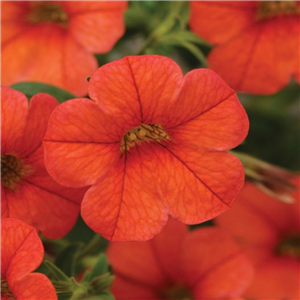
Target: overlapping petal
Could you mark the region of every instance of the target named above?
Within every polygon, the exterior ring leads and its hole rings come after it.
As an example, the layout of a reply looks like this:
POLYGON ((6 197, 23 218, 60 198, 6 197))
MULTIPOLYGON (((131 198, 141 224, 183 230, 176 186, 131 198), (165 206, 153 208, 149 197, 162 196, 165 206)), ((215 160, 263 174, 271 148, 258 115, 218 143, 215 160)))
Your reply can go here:
POLYGON ((59 106, 53 113, 49 121, 48 130, 44 140, 46 166, 49 173, 59 182, 64 185, 76 187, 81 186, 86 186, 95 183, 104 174, 106 170, 117 162, 119 155, 120 141, 124 132, 122 128, 111 118, 104 113, 95 102, 88 99, 75 99, 77 100, 68 101, 59 106), (65 172, 60 172, 62 167, 65 172))
POLYGON ((274 258, 266 260, 264 264, 261 266, 257 272, 253 283, 250 287, 245 293, 245 297, 254 298, 263 298, 267 299, 272 298, 277 299, 281 298, 290 299, 299 299, 300 295, 299 286, 299 277, 300 264, 299 260, 297 260, 285 257, 274 257, 274 258))
POLYGON ((195 33, 212 43, 217 44, 225 42, 237 34, 241 32, 254 23, 256 11, 258 5, 258 1, 245 1, 241 2, 237 1, 190 1, 191 8, 190 21, 190 27, 195 33), (228 24, 230 26, 224 26, 224 24, 228 24), (209 22, 207 18, 209 15, 209 22))
POLYGON ((1 99, 2 97, 1 106, 1 153, 15 153, 20 143, 24 133, 28 111, 28 101, 25 95, 17 91, 15 91, 7 87, 1 87, 1 99))
POLYGON ((224 81, 213 71, 207 69, 193 70, 186 75, 177 101, 169 114, 173 117, 166 122, 166 128, 173 142, 183 147, 206 148, 216 150, 227 150, 235 147, 243 141, 248 133, 249 123, 246 113, 239 101, 234 91, 230 89, 224 81))
POLYGON ((19 299, 30 300, 56 300, 57 298, 56 292, 52 284, 48 278, 43 274, 37 273, 32 274, 28 274, 16 281, 11 285, 11 290, 14 295, 19 299))
POLYGON ((236 298, 242 295, 251 282, 253 275, 253 270, 251 264, 243 254, 240 248, 226 232, 218 228, 209 227, 197 229, 188 234, 186 226, 170 218, 163 231, 152 240, 142 243, 114 243, 109 245, 108 256, 116 275, 116 280, 113 285, 113 291, 117 299, 124 299, 128 297, 148 297, 152 300, 157 299, 166 299, 160 295, 167 288, 179 286, 185 287, 197 299, 221 299, 236 298))
POLYGON ((218 73, 232 88, 253 93, 264 94, 270 94, 276 92, 287 84, 292 76, 296 76, 299 68, 299 57, 298 53, 299 47, 299 20, 293 17, 286 17, 282 20, 277 18, 258 23, 254 25, 229 41, 213 49, 209 56, 208 60, 210 67, 218 73), (285 47, 281 46, 284 40, 285 47))
POLYGON ((84 189, 71 189, 61 186, 50 177, 45 168, 44 163, 44 153, 42 145, 42 141, 47 127, 49 117, 53 110, 58 104, 54 98, 46 94, 38 94, 33 97, 29 104, 25 95, 7 87, 3 87, 2 90, 2 155, 12 155, 21 160, 27 170, 25 174, 21 176, 19 181, 13 190, 1 184, 1 214, 2 218, 7 218, 11 217, 19 219, 35 227, 43 233, 46 237, 53 238, 59 238, 67 234, 75 223, 79 212, 79 205, 86 190, 84 189))
POLYGON ((45 275, 37 273, 33 274, 29 274, 39 266, 43 258, 44 251, 42 243, 38 236, 36 230, 32 227, 18 220, 9 218, 1 220, 1 266, 1 278, 7 281, 10 290, 17 299, 31 300, 32 299, 39 299, 56 300, 57 296, 54 288, 49 279, 45 275))
POLYGON ((251 264, 245 256, 240 248, 234 241, 231 236, 224 231, 218 228, 203 228, 192 232, 184 241, 186 246, 182 252, 181 265, 181 271, 186 282, 190 286, 195 290, 195 297, 219 298, 232 297, 237 297, 241 295, 249 285, 253 277, 253 270, 251 264))
POLYGON ((45 135, 47 128, 49 118, 51 114, 54 109, 58 104, 57 100, 53 97, 47 94, 41 93, 32 97, 30 101, 29 109, 27 119, 27 123, 23 134, 22 145, 22 151, 19 151, 19 156, 26 157, 36 151, 42 145, 42 141, 45 135))
POLYGON ((9 84, 19 81, 38 81, 55 85, 69 90, 79 95, 86 95, 87 86, 86 77, 91 75, 97 67, 96 59, 80 45, 73 40, 70 35, 61 28, 51 24, 44 24, 37 27, 30 27, 28 31, 24 32, 22 35, 6 44, 2 48, 2 67, 5 72, 3 79, 3 84, 9 84), (51 64, 49 64, 49 57, 51 57, 51 64), (22 52, 18 51, 22 47, 22 52), (19 56, 14 54, 19 52, 19 56))
POLYGON ((121 38, 125 31, 124 21, 123 18, 124 12, 127 7, 127 1, 112 1, 114 2, 106 1, 89 1, 79 2, 70 1, 66 2, 62 2, 62 4, 70 15, 69 26, 70 33, 75 40, 82 45, 90 52, 103 53, 110 51, 118 39, 121 38))
POLYGON ((285 233, 287 229, 291 226, 293 221, 289 212, 291 207, 274 199, 266 195, 253 186, 251 183, 246 184, 234 205, 232 209, 219 216, 216 220, 217 224, 227 229, 228 231, 233 233, 246 248, 250 256, 259 264, 265 260, 272 252, 281 235, 285 233), (239 227, 235 225, 239 223, 239 227))
POLYGON ((118 123, 126 127, 127 123, 131 124, 131 128, 144 123, 156 123, 161 124, 166 111, 176 99, 180 90, 180 86, 182 79, 182 73, 179 67, 175 62, 168 58, 154 55, 146 55, 144 56, 129 56, 117 61, 107 64, 96 71, 89 82, 89 96, 93 99, 106 111, 113 114, 119 119, 118 123))

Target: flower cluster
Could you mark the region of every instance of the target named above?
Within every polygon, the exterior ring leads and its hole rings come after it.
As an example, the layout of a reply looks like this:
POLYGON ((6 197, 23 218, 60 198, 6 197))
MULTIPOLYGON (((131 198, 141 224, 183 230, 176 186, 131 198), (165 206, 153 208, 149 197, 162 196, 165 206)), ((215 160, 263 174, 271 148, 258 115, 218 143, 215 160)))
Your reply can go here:
POLYGON ((5 1, 1 3, 2 84, 1 89, 1 298, 5 300, 176 300, 192 300, 299 299, 300 261, 299 161, 293 136, 299 124, 298 98, 299 92, 299 28, 300 4, 296 1, 120 1, 98 1, 5 1))

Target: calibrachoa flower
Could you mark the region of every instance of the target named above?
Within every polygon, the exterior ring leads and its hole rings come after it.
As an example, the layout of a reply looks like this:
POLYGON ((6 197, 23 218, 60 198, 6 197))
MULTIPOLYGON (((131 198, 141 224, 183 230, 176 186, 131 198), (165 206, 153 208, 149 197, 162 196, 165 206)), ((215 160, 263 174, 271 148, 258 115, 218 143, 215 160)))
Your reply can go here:
POLYGON ((92 99, 79 99, 67 101, 55 109, 50 119, 47 133, 44 140, 46 166, 53 178, 62 184, 74 187, 93 185, 84 196, 81 213, 86 223, 94 230, 110 240, 146 240, 158 233, 166 223, 169 215, 185 223, 194 224, 213 218, 228 208, 242 187, 244 180, 243 166, 235 157, 225 151, 236 146, 244 140, 248 130, 248 121, 247 116, 236 95, 213 71, 202 69, 191 71, 184 78, 178 65, 166 57, 151 55, 126 57, 99 68, 89 81, 89 94, 92 99))
POLYGON ((48 83, 59 86, 80 95, 86 94, 87 90, 86 77, 91 75, 97 68, 97 62, 92 53, 105 53, 109 51, 123 34, 125 30, 123 18, 124 11, 127 6, 127 1, 1 1, 2 13, 1 17, 2 51, 2 68, 6 71, 2 73, 2 83, 9 85, 16 82, 32 80, 48 83))
POLYGON ((45 134, 49 117, 51 113, 58 103, 54 98, 46 94, 37 94, 31 100, 29 105, 25 95, 8 87, 1 87, 2 106, 1 110, 2 116, 1 127, 1 218, 10 217, 19 219, 35 227, 43 233, 47 238, 58 238, 64 236, 72 227, 76 221, 79 211, 79 204, 83 196, 85 190, 71 189, 61 186, 52 179, 47 172, 44 166, 44 156, 42 144, 42 140, 45 134))
POLYGON ((299 83, 299 53, 300 3, 296 1, 191 1, 190 27, 194 32, 217 46, 211 52, 208 58, 209 66, 214 70, 234 89, 257 94, 270 94, 276 92, 285 86, 293 76, 299 83))
POLYGON ((53 286, 49 279, 44 274, 36 273, 32 273, 40 264, 42 262, 44 251, 42 243, 38 236, 36 229, 18 220, 8 218, 1 221, 1 299, 6 300, 32 300, 36 299, 41 300, 53 300, 57 299, 57 295, 53 286))
POLYGON ((233 207, 227 212, 220 216, 216 219, 217 223, 231 232, 243 246, 257 266, 257 273, 254 282, 250 288, 245 294, 246 298, 250 298, 299 299, 300 260, 300 244, 299 191, 296 197, 297 201, 293 204, 286 204, 278 201, 266 195, 249 183, 248 182, 245 186, 233 207))
POLYGON ((161 233, 152 240, 145 242, 110 243, 107 254, 116 278, 111 289, 117 300, 122 299, 147 299, 151 300, 166 299, 190 300, 195 299, 225 299, 236 298, 242 295, 246 288, 250 285, 253 275, 252 266, 235 241, 224 231, 215 227, 204 227, 188 233, 188 227, 170 218, 168 223, 161 233))

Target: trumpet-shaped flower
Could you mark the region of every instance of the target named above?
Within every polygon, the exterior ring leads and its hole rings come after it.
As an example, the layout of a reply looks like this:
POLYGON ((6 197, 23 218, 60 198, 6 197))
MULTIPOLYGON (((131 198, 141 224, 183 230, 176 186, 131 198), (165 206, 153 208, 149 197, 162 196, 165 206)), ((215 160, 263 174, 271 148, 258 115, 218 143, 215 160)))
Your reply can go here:
POLYGON ((147 55, 126 57, 99 68, 89 81, 89 94, 92 99, 79 99, 67 101, 55 109, 50 119, 47 133, 44 140, 46 164, 48 170, 55 180, 65 185, 75 187, 92 186, 85 195, 81 212, 84 220, 92 229, 111 240, 146 240, 158 233, 166 223, 169 215, 185 223, 192 224, 199 223, 212 218, 229 208, 243 185, 244 181, 243 167, 237 159, 225 151, 236 146, 244 140, 248 130, 248 118, 235 93, 212 71, 205 69, 194 70, 183 77, 178 65, 166 57, 147 55))
POLYGON ((42 140, 45 134, 49 117, 51 113, 58 103, 54 98, 46 94, 37 94, 31 99, 29 108, 27 97, 23 94, 8 87, 2 87, 1 92, 2 104, 1 111, 2 115, 1 124, 1 212, 2 219, 7 217, 19 219, 35 227, 43 233, 47 238, 58 238, 64 236, 73 226, 77 218, 79 211, 79 204, 83 196, 83 190, 71 189, 61 186, 52 179, 47 172, 44 165, 44 153, 42 145, 42 140))
POLYGON ((79 95, 85 95, 87 90, 86 77, 91 75, 97 68, 97 62, 92 53, 104 53, 110 51, 116 42, 125 32, 123 16, 128 1, 1 1, 2 12, 1 21, 2 71, 2 83, 8 85, 22 81, 40 81, 59 86, 79 95))
MULTIPOLYGON (((226 229, 235 236, 255 263, 257 271, 253 284, 245 294, 246 298, 299 299, 300 259, 300 235, 299 218, 300 214, 299 207, 299 191, 296 196, 297 201, 293 204, 289 204, 283 203, 264 194, 253 185, 248 182, 245 186, 231 210, 218 217, 216 220, 218 224, 226 229)), ((298 179, 298 188, 299 186, 299 177, 298 179)))
POLYGON ((168 299, 172 300, 213 299, 236 299, 241 296, 251 283, 253 276, 253 269, 251 264, 235 241, 223 230, 213 227, 203 227, 188 233, 188 227, 170 218, 168 223, 161 233, 151 240, 146 242, 136 242, 110 243, 108 250, 108 257, 113 269, 116 278, 112 286, 112 291, 117 300, 126 299, 142 299, 157 300, 168 299))
POLYGON ((6 300, 57 300, 57 296, 54 288, 51 282, 44 274, 36 273, 32 273, 40 264, 42 262, 44 251, 42 243, 38 236, 36 229, 16 219, 7 218, 1 220, 1 299, 6 300))
POLYGON ((209 66, 214 70, 234 89, 255 94, 268 94, 275 93, 286 85, 293 76, 299 83, 299 51, 300 5, 299 1, 191 1, 190 27, 195 33, 206 39, 216 46, 209 55, 208 60, 209 66))

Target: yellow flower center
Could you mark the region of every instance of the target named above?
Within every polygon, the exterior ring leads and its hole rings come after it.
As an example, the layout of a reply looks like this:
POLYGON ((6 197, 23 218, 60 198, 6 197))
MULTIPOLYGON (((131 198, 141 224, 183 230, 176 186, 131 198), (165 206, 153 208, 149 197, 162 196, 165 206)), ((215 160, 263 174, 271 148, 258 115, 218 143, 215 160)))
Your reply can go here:
POLYGON ((36 5, 35 5, 30 12, 27 18, 27 21, 31 23, 36 23, 49 22, 56 23, 62 26, 63 27, 67 27, 68 23, 68 16, 67 14, 60 5, 51 3, 40 3, 36 5))
POLYGON ((157 124, 141 124, 140 126, 136 127, 125 133, 121 141, 120 150, 121 153, 126 152, 128 151, 138 143, 146 141, 154 141, 158 143, 163 140, 169 140, 169 137, 161 125, 157 124))
POLYGON ((18 184, 22 179, 24 176, 29 174, 31 170, 31 168, 23 163, 21 160, 16 157, 12 155, 1 155, 1 180, 3 185, 7 188, 12 189, 10 190, 15 190, 18 184))
POLYGON ((172 288, 165 289, 159 293, 159 295, 160 299, 177 300, 193 300, 194 298, 192 294, 186 287, 180 285, 176 285, 174 286, 170 287, 172 288))
POLYGON ((280 15, 296 15, 300 13, 300 11, 299 7, 296 2, 297 1, 262 1, 259 5, 257 14, 256 16, 258 20, 261 20, 280 15))
POLYGON ((8 284, 6 280, 1 278, 1 295, 5 295, 9 297, 11 298, 9 299, 15 300, 16 298, 10 290, 8 286, 8 284))
POLYGON ((280 254, 278 255, 283 255, 293 257, 299 259, 300 259, 300 234, 298 233, 294 233, 285 237, 281 242, 276 248, 276 253, 280 254))

